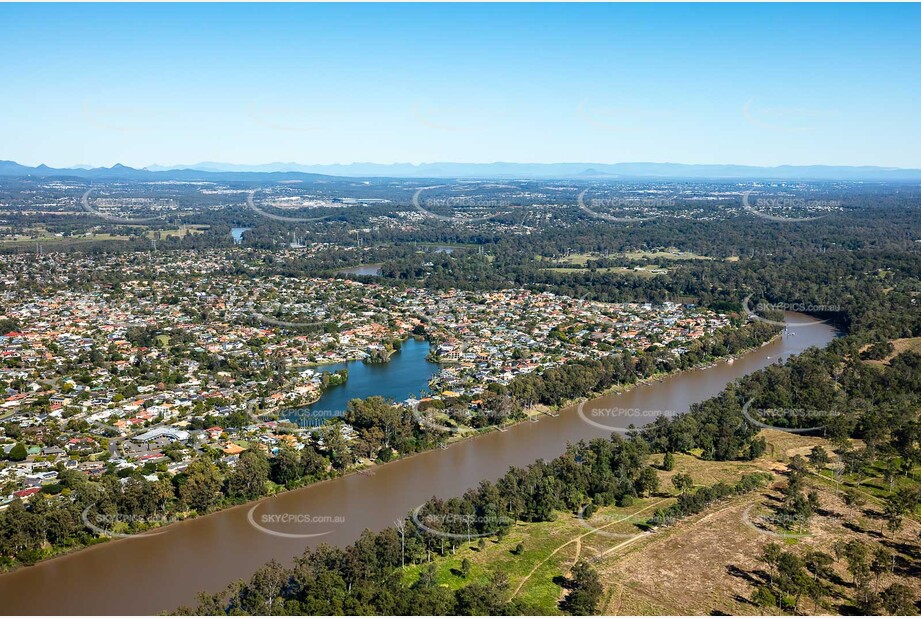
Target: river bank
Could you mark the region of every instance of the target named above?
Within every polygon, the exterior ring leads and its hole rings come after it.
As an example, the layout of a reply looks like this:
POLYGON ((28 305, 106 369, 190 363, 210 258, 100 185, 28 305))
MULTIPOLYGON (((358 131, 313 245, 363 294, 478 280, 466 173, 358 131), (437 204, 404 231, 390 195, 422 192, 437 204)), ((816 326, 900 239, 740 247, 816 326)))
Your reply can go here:
MULTIPOLYGON (((695 366, 683 369, 678 368, 665 372, 661 371, 632 382, 615 384, 602 392, 591 392, 582 397, 574 398, 553 406, 541 405, 532 406, 501 423, 479 428, 462 425, 454 428, 443 428, 449 431, 443 440, 421 451, 395 454, 390 461, 405 459, 439 446, 443 448, 496 431, 504 432, 519 424, 537 422, 541 416, 556 416, 561 409, 612 393, 621 394, 644 385, 662 381, 665 377, 693 369, 704 369, 712 366, 717 357, 708 357, 695 366)), ((159 530, 175 522, 190 520, 239 506, 240 502, 226 496, 211 510, 202 514, 193 510, 179 511, 171 510, 143 522, 137 522, 129 529, 118 529, 115 537, 136 536, 153 533, 160 534, 159 530)), ((430 344, 421 336, 409 336, 392 352, 407 350, 400 359, 409 363, 412 370, 417 371, 420 364, 428 366, 430 371, 436 370, 429 357, 430 344)), ((10 572, 106 542, 109 539, 86 536, 83 543, 45 548, 48 553, 33 563, 14 563, 3 570, 10 572)), ((310 415, 312 407, 328 398, 332 389, 345 386, 347 382, 326 389, 311 401, 293 408, 267 411, 283 420, 293 421, 294 416, 299 418, 298 426, 310 415)), ((324 475, 324 480, 339 478, 354 473, 373 474, 383 462, 365 458, 345 470, 330 469, 324 475)), ((263 494, 258 500, 301 489, 318 481, 304 477, 284 486, 268 482, 263 494)), ((338 400, 340 406, 354 398, 366 398, 370 392, 360 392, 351 396, 340 391, 338 400)), ((317 427, 329 419, 333 412, 346 413, 344 408, 340 410, 313 410, 324 413, 317 416, 317 427)), ((373 394, 383 394, 378 380, 369 380, 365 387, 373 389, 373 394)), ((441 429, 438 425, 427 422, 418 412, 416 416, 420 423, 441 429)), ((337 373, 348 370, 352 363, 339 363, 337 373)), ((365 371, 388 371, 373 363, 365 371)), ((760 345, 764 346, 777 338, 777 334, 760 345)), ((735 354, 743 354, 754 347, 736 351, 735 354)), ((413 374, 414 379, 421 380, 423 376, 413 374)), ((397 389, 410 390, 405 384, 397 389)))
POLYGON ((713 367, 719 362, 725 362, 731 364, 739 357, 775 342, 783 336, 783 332, 779 332, 771 338, 759 344, 744 348, 724 357, 712 357, 711 362, 702 362, 688 368, 655 373, 627 384, 618 383, 602 391, 594 391, 582 396, 567 400, 558 405, 550 406, 543 404, 536 404, 523 411, 525 418, 507 420, 499 425, 493 425, 479 429, 467 428, 463 432, 459 432, 448 438, 446 444, 452 444, 495 431, 503 431, 522 423, 534 422, 534 419, 543 415, 556 416, 559 411, 569 407, 577 406, 612 394, 619 395, 633 390, 641 386, 661 382, 664 378, 693 370, 705 370, 713 367))
MULTIPOLYGON (((217 590, 236 578, 244 577, 272 558, 286 562, 308 547, 323 541, 343 545, 353 542, 365 528, 381 529, 434 495, 445 498, 458 495, 483 480, 495 480, 511 465, 519 466, 560 455, 567 443, 611 434, 583 422, 572 406, 555 416, 541 415, 537 422, 524 422, 503 431, 492 431, 442 449, 426 451, 360 472, 355 472, 248 504, 167 526, 153 534, 105 543, 0 577, 0 592, 10 613, 157 613, 192 601, 199 589, 217 590), (275 529, 295 537, 279 537, 266 530, 267 522, 293 514, 342 517, 339 523, 318 522, 275 529)), ((727 359, 705 369, 692 369, 632 387, 629 391, 593 399, 593 404, 685 412, 690 405, 716 395, 730 382, 813 345, 824 346, 836 335, 830 326, 818 326, 799 332, 797 337, 784 337, 736 358, 732 364, 727 359)))

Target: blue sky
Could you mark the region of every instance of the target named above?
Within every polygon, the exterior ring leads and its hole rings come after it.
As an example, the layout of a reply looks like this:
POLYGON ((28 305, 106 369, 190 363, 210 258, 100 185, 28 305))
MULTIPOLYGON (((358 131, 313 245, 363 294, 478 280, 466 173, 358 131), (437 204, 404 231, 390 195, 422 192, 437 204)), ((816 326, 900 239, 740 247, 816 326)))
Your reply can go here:
POLYGON ((1 5, 0 10, 0 158, 31 164, 149 165, 216 161, 237 163, 462 162, 604 162, 643 161, 693 163, 873 165, 921 168, 921 5, 241 5, 1 5))

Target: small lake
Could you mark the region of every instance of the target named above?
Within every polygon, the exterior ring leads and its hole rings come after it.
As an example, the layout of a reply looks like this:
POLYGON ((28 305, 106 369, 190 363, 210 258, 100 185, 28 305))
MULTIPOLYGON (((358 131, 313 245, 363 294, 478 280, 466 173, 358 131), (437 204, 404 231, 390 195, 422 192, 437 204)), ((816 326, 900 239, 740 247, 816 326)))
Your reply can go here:
POLYGON ((348 379, 345 384, 329 388, 315 404, 287 412, 286 417, 303 426, 316 424, 308 417, 312 412, 320 422, 327 417, 343 415, 350 400, 378 395, 400 402, 412 396, 418 397, 420 392, 428 389, 428 381, 439 371, 439 365, 426 360, 431 346, 427 341, 410 338, 403 342, 401 350, 393 355, 388 363, 372 364, 356 361, 319 366, 316 370, 332 372, 342 369, 348 369, 348 379))
POLYGON ((251 229, 247 227, 234 227, 231 229, 231 233, 234 243, 238 245, 242 243, 243 233, 251 229))
POLYGON ((372 276, 380 276, 381 272, 381 264, 367 264, 354 267, 341 269, 336 271, 337 274, 346 274, 372 276))
MULTIPOLYGON (((557 416, 546 416, 499 431, 490 432, 443 449, 435 449, 373 468, 371 474, 350 474, 251 503, 170 525, 151 533, 100 544, 0 576, 0 597, 5 615, 148 615, 172 610, 181 604, 193 604, 200 590, 217 591, 234 581, 248 577, 272 558, 290 566, 294 556, 322 542, 342 547, 357 540, 364 530, 382 530, 434 495, 444 499, 461 495, 484 480, 496 481, 512 466, 525 466, 539 459, 547 461, 564 453, 568 443, 610 436, 612 427, 605 430, 584 421, 575 405, 560 410, 557 416), (342 524, 308 524, 297 531, 322 535, 315 538, 292 539, 270 534, 253 524, 254 509, 257 517, 297 514, 338 515, 345 517, 342 524)), ((743 354, 733 362, 721 361, 709 368, 688 370, 622 393, 602 396, 591 401, 594 406, 627 410, 657 410, 673 414, 687 412, 692 404, 713 397, 737 379, 813 346, 825 347, 837 334, 827 323, 784 333, 782 338, 743 354)), ((409 340, 388 365, 362 367, 361 362, 347 365, 352 375, 347 385, 329 390, 318 405, 331 408, 351 397, 388 393, 401 400, 425 387, 427 373, 437 367, 425 361, 428 344, 409 340), (394 388, 401 378, 405 387, 394 388)), ((809 317, 787 312, 788 321, 801 322, 809 317)), ((634 422, 632 417, 611 422, 634 422)))

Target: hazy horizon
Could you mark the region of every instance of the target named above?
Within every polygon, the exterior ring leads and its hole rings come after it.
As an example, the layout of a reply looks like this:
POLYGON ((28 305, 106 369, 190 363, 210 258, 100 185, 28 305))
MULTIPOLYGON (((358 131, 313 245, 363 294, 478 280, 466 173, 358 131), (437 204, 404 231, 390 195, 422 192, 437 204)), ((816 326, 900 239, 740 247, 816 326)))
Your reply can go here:
POLYGON ((328 165, 332 162, 428 162, 531 161, 540 163, 665 161, 685 164, 874 166, 921 169, 921 122, 916 111, 921 85, 913 78, 921 52, 921 8, 916 5, 414 5, 2 5, 0 14, 8 32, 2 41, 4 97, 0 102, 1 158, 29 165, 138 166, 214 163, 293 162, 303 165, 328 165))

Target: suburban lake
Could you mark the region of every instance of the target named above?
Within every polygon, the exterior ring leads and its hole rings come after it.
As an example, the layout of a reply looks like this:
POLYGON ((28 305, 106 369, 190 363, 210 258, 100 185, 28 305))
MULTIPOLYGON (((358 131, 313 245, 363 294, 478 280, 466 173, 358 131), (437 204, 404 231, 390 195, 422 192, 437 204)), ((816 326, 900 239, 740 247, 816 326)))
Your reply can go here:
POLYGON ((380 276, 381 272, 381 264, 367 264, 354 267, 346 268, 335 271, 339 274, 347 274, 373 276, 380 276))
POLYGON ((241 244, 244 232, 252 229, 248 227, 233 227, 231 230, 232 237, 235 244, 241 244))
MULTIPOLYGON (((337 270, 336 274, 347 274, 371 276, 380 276, 381 272, 381 264, 365 264, 354 267, 349 267, 337 270)), ((451 246, 443 245, 419 245, 425 250, 435 253, 441 253, 450 254, 454 252, 456 248, 451 246)))
POLYGON ((287 412, 287 417, 303 425, 312 411, 319 417, 334 415, 339 416, 345 412, 349 399, 362 398, 378 395, 400 402, 411 396, 418 396, 421 391, 427 390, 429 380, 439 369, 438 365, 427 360, 430 346, 427 341, 410 338, 403 342, 401 350, 392 355, 388 363, 372 364, 356 361, 319 366, 316 370, 332 372, 342 369, 348 369, 348 380, 345 384, 328 389, 315 404, 287 412))
MULTIPOLYGON (((609 436, 611 431, 586 422, 575 405, 548 416, 421 454, 196 519, 176 523, 146 535, 112 541, 0 576, 0 593, 4 614, 157 614, 195 601, 197 591, 217 591, 237 579, 248 578, 257 568, 272 559, 288 564, 307 548, 324 542, 343 546, 355 541, 364 529, 382 530, 433 496, 455 497, 484 480, 496 480, 512 466, 524 466, 540 458, 548 460, 563 453, 568 442, 609 436), (292 524, 270 530, 259 521, 278 521, 290 514, 318 516, 326 522, 342 517, 340 523, 292 524), (310 537, 285 537, 278 534, 314 535, 310 537)), ((668 416, 688 411, 690 405, 716 395, 734 380, 814 346, 825 347, 837 334, 830 325, 797 326, 781 338, 735 359, 665 377, 622 393, 595 398, 587 405, 628 410, 661 411, 668 416)), ((604 419, 612 428, 640 424, 635 416, 604 419)), ((807 315, 787 313, 787 323, 803 322, 807 315)), ((381 379, 377 392, 385 392, 391 386, 381 379)))

